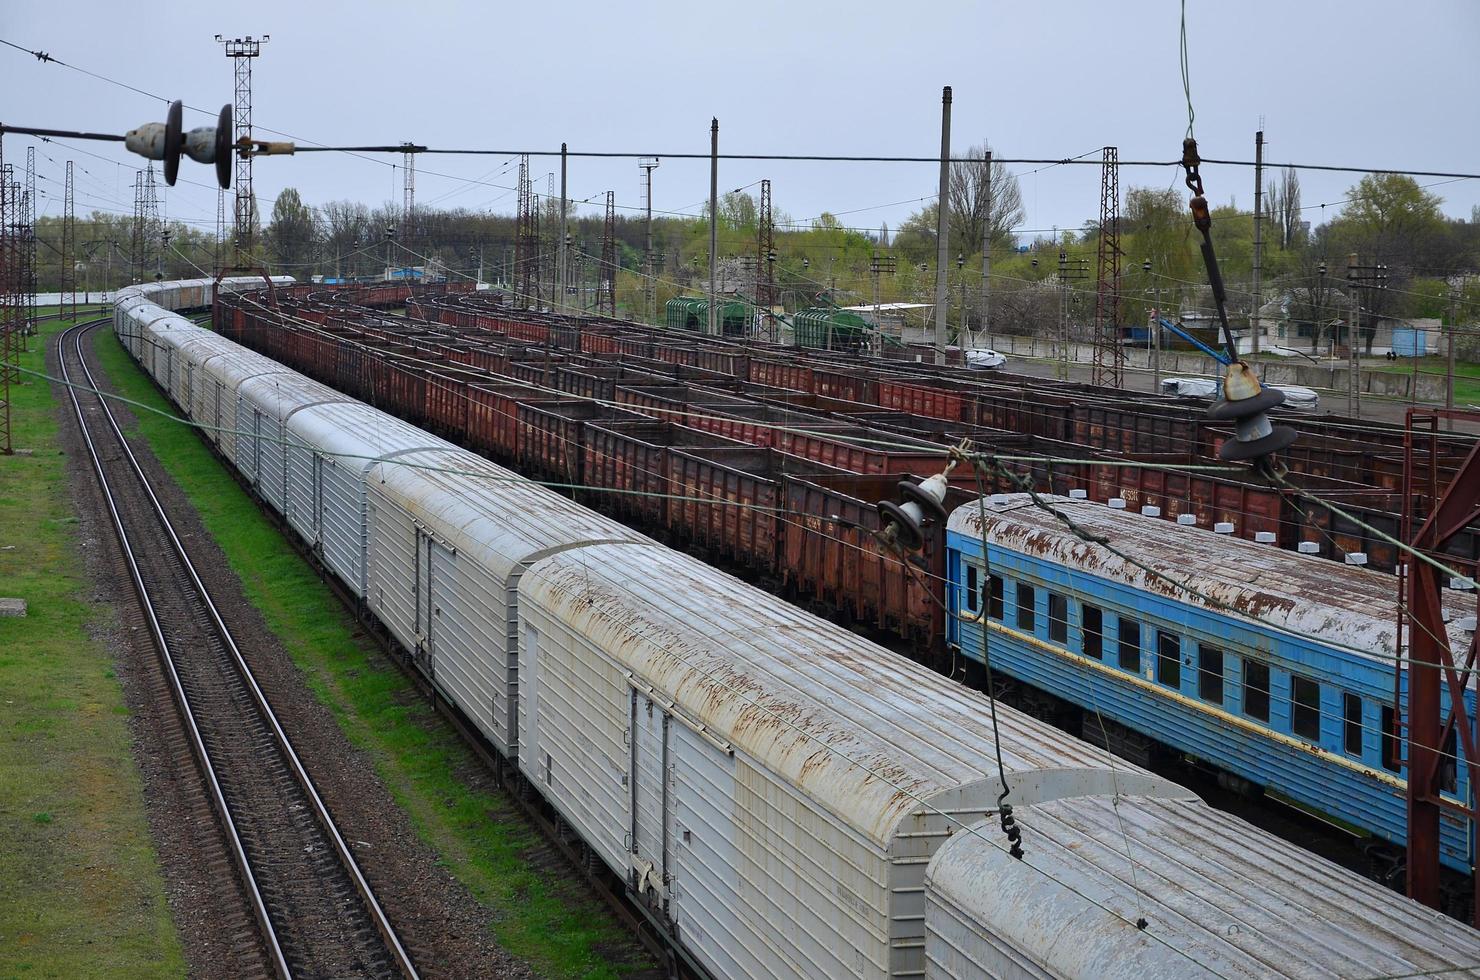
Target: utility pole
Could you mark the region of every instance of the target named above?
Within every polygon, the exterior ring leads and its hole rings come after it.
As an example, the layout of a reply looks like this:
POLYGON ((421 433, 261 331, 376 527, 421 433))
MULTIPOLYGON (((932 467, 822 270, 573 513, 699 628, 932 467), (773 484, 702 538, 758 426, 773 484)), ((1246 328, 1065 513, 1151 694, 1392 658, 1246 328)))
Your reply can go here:
POLYGON ((1069 324, 1072 301, 1071 282, 1084 280, 1089 277, 1088 260, 1083 258, 1069 260, 1065 249, 1060 247, 1058 266, 1061 289, 1060 317, 1059 357, 1056 366, 1056 378, 1066 382, 1069 378, 1070 349, 1069 324))
POLYGON ((559 296, 555 308, 557 312, 565 307, 567 300, 568 274, 567 266, 568 258, 567 244, 568 230, 567 205, 567 144, 562 141, 561 148, 560 173, 560 195, 559 200, 560 212, 557 247, 557 285, 559 296))
MULTIPOLYGON (((1455 343, 1458 324, 1458 305, 1465 279, 1461 277, 1460 284, 1451 287, 1449 295, 1449 326, 1447 340, 1445 406, 1446 410, 1452 410, 1454 406, 1454 377, 1456 360, 1455 355, 1455 343)), ((1451 429, 1453 420, 1448 420, 1451 429)))
POLYGON ((1348 412, 1353 419, 1359 417, 1360 405, 1359 349, 1361 343, 1359 290, 1368 289, 1386 289, 1386 266, 1379 264, 1364 266, 1357 264, 1357 253, 1351 253, 1348 258, 1347 279, 1351 293, 1350 320, 1348 331, 1349 361, 1348 412))
POLYGON ((639 166, 644 172, 643 198, 646 215, 645 220, 645 245, 643 271, 644 315, 646 322, 653 323, 656 319, 656 296, 652 230, 652 170, 659 166, 661 160, 656 157, 639 158, 639 166))
POLYGON ((952 97, 951 86, 944 86, 942 94, 942 118, 939 184, 937 203, 937 253, 935 295, 935 317, 934 330, 935 364, 942 365, 946 364, 946 319, 948 299, 947 278, 949 190, 950 128, 952 97))
POLYGON ((1097 255, 1097 282, 1092 385, 1122 388, 1124 354, 1120 341, 1118 320, 1121 265, 1118 183, 1118 148, 1105 146, 1102 155, 1101 203, 1097 255))
POLYGON ((958 252, 956 264, 960 297, 960 329, 958 337, 958 341, 964 352, 968 348, 974 347, 968 321, 966 301, 966 279, 964 271, 964 254, 958 252))
POLYGON ((983 192, 986 199, 985 218, 982 241, 982 279, 980 295, 981 322, 986 335, 987 347, 991 348, 990 310, 991 239, 992 235, 992 208, 991 187, 992 153, 989 149, 984 149, 984 165, 983 192))
POLYGON ((1251 349, 1256 355, 1260 350, 1262 323, 1260 316, 1262 304, 1262 154, 1264 143, 1264 135, 1262 129, 1256 132, 1253 243, 1252 272, 1252 306, 1250 321, 1252 338, 1251 349))
MULTIPOLYGON (((252 134, 252 101, 251 92, 252 60, 260 56, 261 45, 270 41, 270 35, 265 34, 258 40, 249 35, 243 38, 226 39, 221 35, 216 35, 214 40, 223 45, 226 56, 234 61, 235 91, 234 115, 235 143, 239 146, 250 145, 252 134)), ((253 212, 252 155, 244 150, 239 150, 235 166, 235 239, 239 252, 237 266, 249 262, 252 255, 255 217, 253 212)))
POLYGON ((713 335, 719 334, 722 321, 718 315, 717 250, 717 208, 718 136, 719 128, 716 116, 712 119, 711 132, 710 212, 709 233, 709 281, 708 334, 713 335))

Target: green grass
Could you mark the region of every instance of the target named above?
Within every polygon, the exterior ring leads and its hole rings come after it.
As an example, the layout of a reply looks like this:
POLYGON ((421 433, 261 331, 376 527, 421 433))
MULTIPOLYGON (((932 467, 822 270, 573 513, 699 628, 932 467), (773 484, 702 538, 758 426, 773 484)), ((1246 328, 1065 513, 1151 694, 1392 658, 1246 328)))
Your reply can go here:
MULTIPOLYGON (((413 685, 366 641, 357 638, 358 628, 341 604, 263 515, 190 427, 148 412, 138 412, 137 430, 192 501, 243 583, 245 592, 289 650, 316 696, 331 709, 351 742, 370 753, 380 776, 446 867, 490 910, 489 926, 499 944, 529 961, 542 974, 566 977, 619 977, 651 965, 593 895, 563 874, 555 878, 531 870, 524 856, 538 839, 503 794, 472 788, 459 774, 475 772, 482 764, 415 691, 413 685)), ((163 410, 168 404, 110 334, 98 338, 99 357, 117 388, 126 396, 163 410)))
MULTIPOLYGON (((1457 361, 1454 370, 1454 397, 1456 405, 1480 404, 1480 363, 1457 361)), ((1411 375, 1414 369, 1412 360, 1406 358, 1395 362, 1384 359, 1362 359, 1362 369, 1387 374, 1411 375)), ((1418 370, 1420 374, 1442 379, 1447 373, 1447 363, 1445 357, 1425 357, 1419 359, 1418 370)))
MULTIPOLYGON (((113 610, 90 602, 63 454, 59 451, 55 400, 50 386, 25 376, 14 388, 13 443, 33 455, 0 456, 0 595, 27 599, 28 616, 0 619, 0 977, 183 977, 185 968, 145 815, 141 781, 135 766, 121 688, 113 673, 113 654, 91 638, 89 630, 106 623, 113 610)), ((43 368, 39 337, 21 362, 30 369, 43 368)), ((65 325, 49 321, 41 327, 49 335, 65 325)))

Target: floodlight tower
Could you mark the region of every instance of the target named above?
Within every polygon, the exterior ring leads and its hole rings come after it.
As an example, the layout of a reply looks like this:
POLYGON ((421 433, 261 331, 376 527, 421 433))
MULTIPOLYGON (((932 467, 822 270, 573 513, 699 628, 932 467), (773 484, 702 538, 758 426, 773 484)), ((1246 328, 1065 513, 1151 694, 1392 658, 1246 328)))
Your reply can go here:
POLYGON ((270 35, 264 34, 259 40, 249 36, 227 39, 218 34, 214 39, 223 46, 226 56, 234 60, 235 72, 235 97, 234 112, 236 144, 239 148, 235 168, 235 236, 239 250, 249 256, 252 251, 255 216, 253 212, 252 158, 246 149, 252 139, 252 98, 251 94, 252 60, 260 56, 261 45, 270 40, 270 35))

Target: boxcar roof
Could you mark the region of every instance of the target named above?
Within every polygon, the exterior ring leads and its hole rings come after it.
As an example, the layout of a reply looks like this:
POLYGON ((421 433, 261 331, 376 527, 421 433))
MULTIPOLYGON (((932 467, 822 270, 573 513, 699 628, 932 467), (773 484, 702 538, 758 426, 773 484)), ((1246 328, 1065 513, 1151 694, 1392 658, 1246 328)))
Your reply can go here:
POLYGON ((348 400, 329 404, 312 405, 293 412, 288 419, 288 431, 321 452, 342 457, 348 465, 362 470, 369 467, 377 458, 414 449, 457 451, 456 446, 400 419, 360 402, 348 400))
MULTIPOLYGON (((1026 494, 1005 494, 989 499, 986 509, 987 539, 992 546, 1020 553, 1182 602, 1221 612, 1220 604, 1268 626, 1392 662, 1399 590, 1394 576, 1135 513, 1110 508, 1103 504, 1054 496, 1044 498, 1086 531, 1105 536, 1116 550, 1217 602, 1213 604, 1113 554, 1107 547, 1080 539, 1055 517, 1034 504, 1026 494)), ((949 517, 949 530, 980 541, 983 521, 977 501, 959 506, 949 517)), ((1452 613, 1448 632, 1452 645, 1468 645, 1469 637, 1458 625, 1467 612, 1464 600, 1446 590, 1446 609, 1452 613)))
POLYGON ((451 447, 443 451, 421 452, 376 465, 367 476, 379 494, 391 499, 458 551, 472 557, 503 581, 519 566, 551 550, 597 541, 652 542, 644 535, 468 451, 451 447))
MULTIPOLYGON (((674 703, 681 713, 825 807, 847 825, 885 847, 903 815, 937 793, 995 776, 991 719, 985 696, 682 553, 667 548, 602 545, 560 553, 535 563, 520 582, 521 603, 541 606, 674 703)), ((1059 768, 1108 770, 1106 752, 1006 706, 998 705, 1003 761, 1008 773, 1059 768)), ((1118 773, 1142 772, 1126 762, 1115 762, 1118 773)))
POLYGON ((1194 800, 1175 799, 1080 797, 1019 808, 1024 858, 1012 859, 994 823, 979 824, 940 847, 927 869, 927 889, 1013 941, 1056 975, 1140 978, 1207 976, 1261 978, 1270 976, 1355 978, 1450 972, 1480 966, 1480 933, 1284 840, 1194 800), (1144 932, 1133 924, 1142 916, 1148 921, 1144 932))

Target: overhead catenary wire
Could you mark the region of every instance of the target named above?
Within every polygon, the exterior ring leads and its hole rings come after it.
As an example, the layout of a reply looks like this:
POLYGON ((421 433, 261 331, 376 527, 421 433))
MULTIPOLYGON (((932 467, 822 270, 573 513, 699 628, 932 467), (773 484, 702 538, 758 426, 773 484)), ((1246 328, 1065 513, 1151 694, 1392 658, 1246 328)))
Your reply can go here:
MULTIPOLYGON (((1278 632, 1288 633, 1291 635, 1299 635, 1289 630, 1281 628, 1272 624, 1266 623, 1239 610, 1233 608, 1221 603, 1217 600, 1207 597, 1211 602, 1222 607, 1225 611, 1257 623, 1266 627, 1274 629, 1278 632)), ((1334 643, 1328 640, 1323 640, 1327 645, 1339 648, 1346 648, 1351 650, 1355 654, 1363 656, 1371 656, 1370 652, 1347 647, 1342 644, 1334 643)), ((312 330, 317 330, 318 326, 310 321, 300 321, 302 325, 312 330)), ((994 465, 999 466, 1002 458, 988 453, 991 459, 995 461, 994 465)), ((568 394, 555 389, 544 389, 540 389, 547 391, 553 394, 568 394)), ((1014 483, 1019 483, 1024 478, 1016 476, 1012 478, 1014 483)), ((609 402, 602 403, 615 406, 621 406, 623 403, 609 402)), ((1195 594, 1200 594, 1194 589, 1188 588, 1185 590, 1195 594)), ((1009 470, 1003 469, 1004 475, 1012 472, 1009 470)), ((1474 672, 1480 672, 1480 667, 1477 667, 1474 672)), ((264 307, 260 307, 266 311, 270 308, 264 307)), ((794 430, 793 431, 804 432, 807 430, 794 430)), ((507 378, 511 380, 517 381, 517 379, 507 378)), ((603 488, 590 488, 600 490, 603 488)), ((975 454, 978 456, 984 455, 982 454, 975 454)), ((835 537, 830 535, 830 537, 835 537)))
MULTIPOLYGON (((781 522, 807 533, 815 533, 880 561, 902 564, 907 572, 918 572, 947 586, 955 584, 947 578, 922 570, 882 550, 872 550, 799 520, 787 520, 791 517, 806 518, 805 514, 782 507, 773 507, 720 497, 675 494, 530 478, 509 469, 507 476, 500 476, 482 469, 466 469, 375 455, 338 452, 330 454, 336 458, 463 477, 483 482, 542 486, 549 489, 593 492, 614 496, 635 496, 734 508, 772 514, 781 522)), ((183 417, 127 397, 22 367, 20 372, 67 387, 79 389, 201 432, 213 432, 286 448, 294 444, 285 437, 275 437, 251 431, 212 425, 183 417)), ((1302 666, 1270 653, 1269 659, 1290 669, 1302 666)), ((1288 704, 1294 702, 1271 689, 1267 693, 1271 701, 1288 704)), ((1266 627, 1272 626, 1230 607, 1229 612, 1266 627)), ((1381 736, 1380 730, 1363 725, 1365 731, 1381 736)), ((1438 751, 1439 756, 1456 759, 1457 755, 1438 751)), ((1341 645, 1322 639, 1322 643, 1340 649, 1341 645)), ((1293 636, 1301 635, 1276 627, 1270 627, 1293 636)), ((942 602, 931 590, 932 601, 942 602)), ((1480 672, 1479 666, 1465 673, 1480 672)))
MULTIPOLYGON (((807 742, 816 744, 820 750, 841 760, 845 765, 858 769, 870 779, 876 780, 962 832, 978 836, 990 847, 991 842, 974 823, 963 820, 961 815, 944 809, 884 772, 854 757, 824 737, 812 731, 748 690, 740 688, 696 661, 697 651, 671 650, 677 660, 752 710, 772 718, 777 725, 807 742)), ((1029 864, 1035 871, 1129 925, 1134 925, 1116 910, 1096 897, 1063 880, 1046 869, 1029 864)), ((1173 952, 1193 962, 1192 955, 1155 934, 1147 934, 1173 952)), ((618 622, 617 627, 637 639, 646 639, 628 624, 618 622)), ((557 591, 574 594, 562 584, 555 584, 557 591)), ((169 413, 159 412, 169 418, 169 413)))

